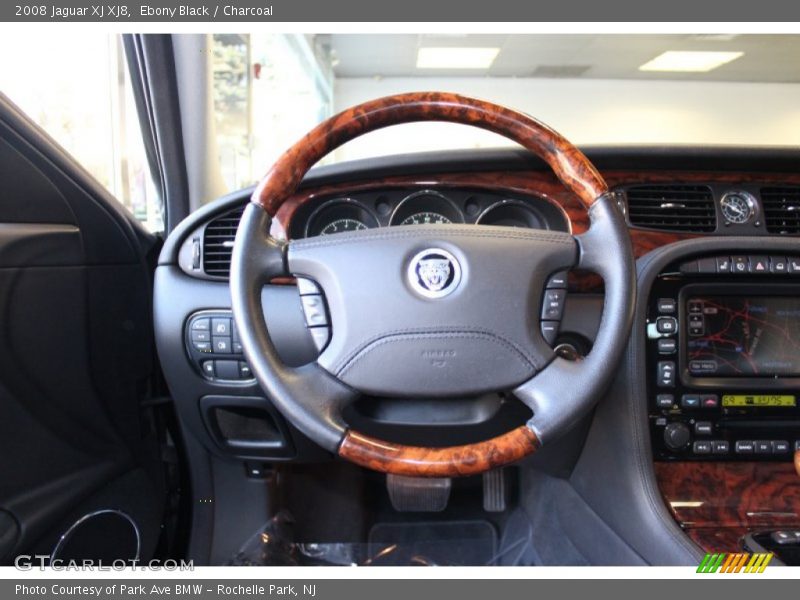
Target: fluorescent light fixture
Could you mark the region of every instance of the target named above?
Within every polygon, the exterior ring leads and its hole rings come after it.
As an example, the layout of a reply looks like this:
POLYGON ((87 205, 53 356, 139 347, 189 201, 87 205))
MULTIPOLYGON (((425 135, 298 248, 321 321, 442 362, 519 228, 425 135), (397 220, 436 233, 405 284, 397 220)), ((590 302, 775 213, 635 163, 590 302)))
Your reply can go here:
POLYGON ((745 53, 741 52, 693 51, 667 51, 639 67, 639 71, 680 72, 708 72, 741 57, 745 53))
POLYGON ((491 47, 421 47, 418 51, 416 67, 420 69, 487 69, 491 66, 499 52, 501 48, 491 47))

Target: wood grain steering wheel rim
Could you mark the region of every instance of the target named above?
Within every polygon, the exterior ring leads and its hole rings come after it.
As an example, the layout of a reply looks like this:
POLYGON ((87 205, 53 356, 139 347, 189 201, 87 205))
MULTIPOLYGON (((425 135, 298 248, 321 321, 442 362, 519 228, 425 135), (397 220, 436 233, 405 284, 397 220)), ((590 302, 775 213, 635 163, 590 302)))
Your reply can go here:
MULTIPOLYGON (((246 353, 261 384, 287 418, 318 443, 347 460, 372 470, 408 476, 446 477, 472 475, 517 461, 537 450, 541 444, 539 432, 530 422, 493 439, 477 443, 443 448, 408 446, 377 439, 349 429, 339 421, 336 412, 349 401, 347 389, 328 373, 310 366, 292 370, 281 364, 271 344, 256 298, 267 271, 287 270, 286 244, 268 236, 270 218, 295 191, 309 169, 332 150, 363 134, 392 125, 422 121, 441 121, 470 125, 500 134, 520 144, 544 160, 568 189, 575 193, 592 216, 594 208, 606 221, 615 209, 608 200, 608 186, 584 154, 559 134, 530 116, 487 102, 450 93, 429 92, 395 95, 368 102, 349 109, 320 124, 282 155, 257 186, 239 229, 235 246, 231 279, 234 312, 240 328, 246 353), (248 254, 258 245, 272 252, 257 258, 248 254), (314 394, 328 397, 325 402, 314 400, 314 394), (318 418, 318 423, 308 424, 309 414, 318 418), (305 405, 299 406, 300 394, 305 394, 305 405)), ((627 302, 632 307, 633 285, 623 281, 623 289, 616 303, 627 302)), ((532 406, 536 405, 535 393, 520 386, 519 397, 529 396, 532 406)), ((610 326, 631 327, 629 316, 610 326)), ((585 244, 598 243, 592 236, 586 236, 585 244)), ((627 261, 625 268, 632 268, 632 258, 623 256, 627 261)), ((566 374, 573 367, 559 363, 566 374)), ((615 235, 622 236, 617 227, 615 235)))

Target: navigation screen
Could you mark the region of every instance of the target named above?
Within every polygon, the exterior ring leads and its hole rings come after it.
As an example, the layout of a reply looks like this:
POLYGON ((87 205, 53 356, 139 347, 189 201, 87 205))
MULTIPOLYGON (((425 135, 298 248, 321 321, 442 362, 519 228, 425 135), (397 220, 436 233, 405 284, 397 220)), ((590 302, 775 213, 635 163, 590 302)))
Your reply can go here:
POLYGON ((704 296, 688 298, 686 305, 685 322, 687 341, 687 360, 689 373, 694 376, 721 377, 766 376, 800 376, 800 297, 764 297, 704 296))

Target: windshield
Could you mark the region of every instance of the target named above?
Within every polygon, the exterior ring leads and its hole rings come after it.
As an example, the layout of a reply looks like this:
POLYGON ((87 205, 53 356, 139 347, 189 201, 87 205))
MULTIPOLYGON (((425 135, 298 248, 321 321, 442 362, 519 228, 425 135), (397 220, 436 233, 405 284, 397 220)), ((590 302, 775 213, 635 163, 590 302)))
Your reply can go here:
MULTIPOLYGON (((486 99, 529 113, 580 145, 655 144, 722 144, 798 146, 800 134, 800 35, 381 35, 347 34, 292 36, 254 34, 239 36, 213 36, 214 56, 225 54, 229 60, 214 63, 217 131, 225 179, 230 189, 256 180, 276 157, 314 122, 359 102, 394 93, 429 90, 453 91, 486 99), (241 72, 238 96, 228 92, 233 72, 241 72), (228 116, 239 115, 235 124, 228 116)), ((370 134, 331 153, 326 163, 398 153, 442 149, 491 147, 510 144, 504 138, 472 128, 438 123, 421 123, 401 126, 370 134)))

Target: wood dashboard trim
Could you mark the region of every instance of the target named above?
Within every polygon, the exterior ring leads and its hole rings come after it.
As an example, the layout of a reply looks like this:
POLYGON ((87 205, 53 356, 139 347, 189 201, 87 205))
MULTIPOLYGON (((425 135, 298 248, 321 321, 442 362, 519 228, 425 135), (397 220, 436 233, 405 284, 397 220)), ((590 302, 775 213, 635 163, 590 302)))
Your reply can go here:
POLYGON ((791 462, 657 462, 654 466, 658 485, 666 505, 676 521, 698 545, 708 552, 722 551, 727 552, 739 550, 739 539, 749 531, 768 529, 800 527, 800 478, 791 462))

